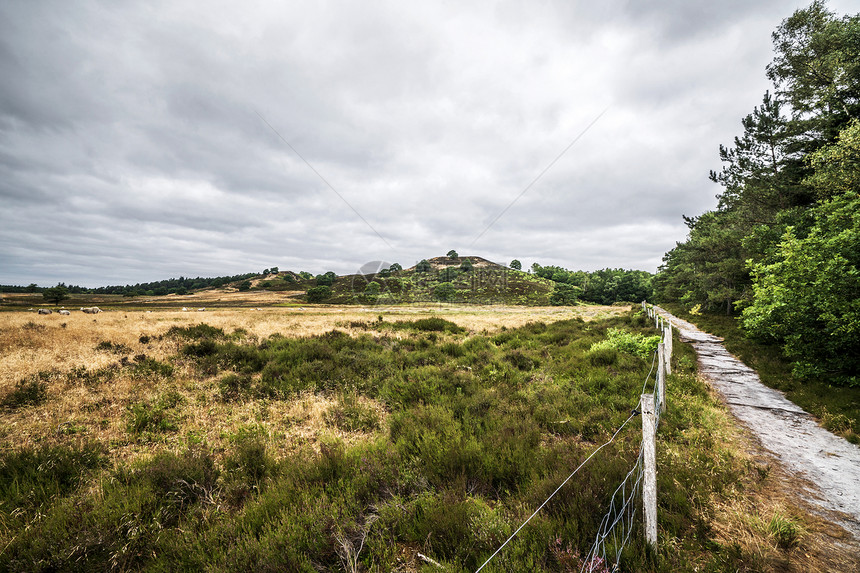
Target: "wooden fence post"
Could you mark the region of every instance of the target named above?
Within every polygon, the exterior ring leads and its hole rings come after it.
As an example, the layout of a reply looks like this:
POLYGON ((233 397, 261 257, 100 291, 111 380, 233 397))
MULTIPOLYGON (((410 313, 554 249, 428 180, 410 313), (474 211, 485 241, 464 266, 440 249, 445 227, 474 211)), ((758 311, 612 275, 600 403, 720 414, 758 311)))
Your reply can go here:
POLYGON ((640 403, 642 416, 644 471, 643 500, 643 512, 645 519, 645 540, 656 550, 657 540, 657 497, 656 474, 656 434, 654 394, 642 394, 640 403))
POLYGON ((661 413, 666 411, 665 389, 666 381, 666 348, 664 343, 659 343, 657 352, 658 352, 657 385, 656 389, 657 395, 657 401, 661 413))
POLYGON ((672 374, 671 364, 671 360, 673 352, 673 335, 671 323, 670 323, 664 327, 663 333, 664 331, 663 339, 665 347, 665 370, 667 375, 672 374))

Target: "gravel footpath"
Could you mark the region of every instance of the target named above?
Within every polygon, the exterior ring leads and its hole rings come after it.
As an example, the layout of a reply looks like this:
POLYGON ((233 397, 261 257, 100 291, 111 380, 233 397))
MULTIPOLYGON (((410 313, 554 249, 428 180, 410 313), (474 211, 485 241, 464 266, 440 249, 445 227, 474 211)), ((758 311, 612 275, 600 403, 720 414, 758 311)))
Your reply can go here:
POLYGON ((790 401, 779 391, 764 386, 755 372, 729 353, 722 344, 722 339, 703 332, 690 323, 677 318, 659 307, 654 308, 679 331, 682 339, 692 344, 698 356, 700 372, 723 397, 733 415, 752 431, 766 449, 772 452, 790 473, 799 474, 813 484, 807 491, 801 492, 804 498, 860 540, 860 448, 820 427, 812 416, 790 401))

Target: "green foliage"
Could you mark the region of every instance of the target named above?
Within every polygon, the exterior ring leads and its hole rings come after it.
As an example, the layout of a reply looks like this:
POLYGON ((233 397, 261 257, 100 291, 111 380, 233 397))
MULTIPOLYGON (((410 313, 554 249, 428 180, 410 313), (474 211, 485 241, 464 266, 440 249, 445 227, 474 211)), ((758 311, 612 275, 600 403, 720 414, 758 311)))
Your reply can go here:
POLYGON ((418 319, 413 321, 399 321, 392 323, 387 322, 384 324, 388 327, 398 329, 407 329, 428 332, 446 332, 454 334, 465 332, 466 329, 446 319, 434 317, 418 319))
POLYGON ((563 285, 556 298, 559 304, 573 304, 573 302, 565 302, 575 295, 576 299, 599 304, 612 304, 616 302, 638 302, 652 297, 652 274, 643 271, 616 269, 604 269, 589 273, 582 271, 572 271, 556 266, 542 266, 535 262, 532 266, 532 273, 539 277, 545 278, 553 281, 557 290, 561 284, 579 288, 576 293, 563 285))
POLYGON ((330 298, 332 293, 331 287, 327 286, 316 286, 308 289, 306 293, 306 298, 309 303, 320 303, 330 298))
POLYGON ((727 315, 741 309, 745 327, 761 340, 780 345, 795 364, 795 372, 809 380, 817 376, 843 384, 859 384, 857 353, 858 325, 858 226, 853 211, 857 209, 857 187, 860 182, 860 101, 855 94, 860 93, 860 15, 837 17, 819 0, 787 17, 773 34, 775 55, 766 72, 776 88, 776 96, 766 93, 760 106, 742 120, 743 134, 729 147, 720 146, 721 171, 710 176, 724 187, 716 211, 686 220, 690 228, 689 238, 667 254, 655 282, 659 300, 680 302, 688 309, 698 305, 706 312, 724 308, 727 315))
POLYGON ((102 351, 110 352, 116 354, 127 354, 132 350, 127 346, 120 343, 113 343, 109 341, 102 341, 97 344, 96 349, 102 351))
POLYGON ((855 119, 838 135, 836 143, 823 147, 810 155, 809 161, 814 171, 805 181, 805 184, 812 188, 820 199, 826 199, 849 193, 856 193, 860 186, 860 120, 855 119))
POLYGON ((131 377, 137 379, 150 379, 169 378, 173 373, 173 366, 143 355, 139 355, 135 357, 135 361, 131 367, 131 377))
POLYGON ((129 405, 126 412, 127 424, 127 430, 130 434, 140 437, 149 438, 157 434, 167 432, 176 432, 179 428, 180 413, 177 409, 184 401, 181 395, 173 389, 152 400, 129 405))
POLYGON ((464 259, 461 263, 460 268, 459 266, 460 271, 464 272, 465 273, 471 272, 473 269, 473 265, 469 259, 464 259))
POLYGON ((453 267, 447 267, 441 270, 439 274, 439 280, 443 282, 454 282, 460 274, 460 269, 453 267))
POLYGON ((245 292, 250 290, 252 285, 250 281, 244 281, 239 284, 238 289, 241 292, 245 292))
POLYGON ((435 299, 443 302, 452 300, 456 293, 456 287, 450 282, 443 282, 434 287, 433 294, 435 299))
POLYGON ((321 286, 329 286, 333 285, 337 277, 335 273, 331 271, 326 272, 326 273, 316 276, 316 285, 321 286))
POLYGON ((860 31, 860 15, 837 17, 827 9, 824 1, 816 0, 807 8, 798 10, 783 22, 773 35, 775 57, 767 69, 767 75, 779 89, 779 93, 795 110, 800 124, 810 131, 815 130, 829 138, 842 129, 847 121, 860 115, 860 101, 857 97, 857 86, 860 81, 860 44, 856 41, 860 31))
MULTIPOLYGON (((632 339, 640 345, 653 328, 632 315, 607 320, 535 323, 489 336, 471 333, 437 316, 413 321, 365 323, 374 333, 354 337, 337 331, 306 338, 271 337, 263 341, 207 337, 190 340, 188 347, 207 342, 207 351, 183 354, 181 360, 236 369, 214 381, 224 400, 292 397, 301 390, 336 398, 323 419, 339 431, 372 433, 359 442, 320 437, 317 448, 299 445, 276 461, 271 446, 282 438, 257 425, 238 427, 217 453, 200 446, 176 451, 173 438, 147 459, 123 463, 93 479, 92 472, 100 463, 78 453, 69 457, 72 480, 58 489, 34 484, 35 479, 54 479, 50 472, 31 471, 39 462, 21 458, 7 474, 0 455, 0 499, 26 499, 23 516, 14 517, 8 504, 0 504, 5 533, 0 570, 233 570, 292 571, 345 570, 391 571, 403 568, 405 555, 417 548, 452 571, 474 571, 597 446, 608 440, 636 404, 649 364, 617 347, 611 366, 595 364, 588 349, 607 335, 623 347, 632 339)), ((713 402, 690 368, 677 368, 668 386, 672 407, 661 420, 660 527, 676 542, 661 549, 659 571, 691 569, 714 557, 709 570, 729 569, 699 525, 713 498, 742 488, 739 476, 750 469, 724 447, 712 421, 713 402)), ((493 562, 494 571, 574 571, 580 568, 582 551, 591 545, 610 496, 637 459, 641 432, 632 424, 600 451, 493 562)), ((169 391, 128 411, 129 423, 139 414, 143 432, 168 433, 141 411, 178 415, 182 397, 169 391)), ((636 534, 622 556, 621 570, 651 570, 656 563, 636 534)), ((689 350, 679 344, 675 350, 692 365, 689 350)))
POLYGON ((613 349, 635 355, 645 359, 649 359, 657 349, 658 344, 663 340, 659 335, 646 336, 640 333, 633 333, 615 328, 608 328, 605 339, 595 343, 590 347, 589 352, 593 354, 602 352, 608 349, 613 349))
POLYGON ((269 452, 267 436, 265 432, 256 428, 246 428, 242 427, 231 439, 232 445, 231 450, 224 460, 224 467, 226 475, 227 495, 232 506, 239 506, 248 500, 251 496, 264 490, 268 482, 277 472, 278 465, 269 452))
POLYGON ((237 401, 243 398, 252 387, 252 379, 250 375, 244 374, 230 373, 223 376, 218 382, 219 395, 222 401, 226 402, 237 401))
POLYGON ((171 326, 164 336, 175 338, 181 338, 194 340, 215 339, 222 338, 226 336, 223 329, 211 326, 204 323, 186 327, 176 326, 171 326))
POLYGON ((426 259, 422 259, 419 263, 417 263, 415 267, 415 271, 419 273, 425 273, 430 271, 432 267, 430 263, 426 259))
POLYGON ((798 545, 804 532, 802 527, 796 522, 790 518, 778 513, 772 516, 767 522, 765 526, 767 532, 771 534, 776 541, 778 546, 784 550, 792 549, 798 545))
POLYGON ((515 259, 513 259, 509 265, 510 268, 518 271, 522 270, 522 264, 519 260, 515 259))
POLYGON ((796 374, 805 377, 827 375, 844 384, 860 385, 860 195, 851 191, 824 202, 814 210, 816 222, 805 237, 798 237, 794 228, 788 228, 772 261, 754 266, 754 303, 743 311, 744 325, 756 337, 782 345, 787 355, 796 361, 796 374))
POLYGON ((379 417, 372 407, 360 402, 356 394, 351 392, 347 392, 340 395, 337 403, 330 408, 325 416, 327 422, 344 431, 351 432, 370 432, 379 428, 379 417))
POLYGON ((458 258, 458 254, 457 251, 453 250, 449 250, 446 256, 449 258, 458 258))
POLYGON ((58 304, 60 302, 69 298, 69 292, 66 287, 59 285, 55 287, 46 289, 41 292, 45 300, 54 304, 58 304))
POLYGON ((11 410, 28 406, 37 406, 47 402, 47 381, 51 376, 51 372, 42 372, 17 382, 14 389, 5 396, 0 404, 4 408, 11 410))
POLYGON ((38 446, 28 446, 0 455, 0 512, 13 514, 15 510, 26 514, 37 510, 44 505, 68 494, 76 488, 88 471, 101 467, 106 461, 104 448, 97 443, 84 443, 76 447, 46 444, 38 446))
POLYGON ((555 306, 574 305, 577 303, 577 298, 582 289, 576 286, 561 283, 557 283, 554 288, 550 296, 549 303, 555 306))
POLYGON ((380 283, 374 281, 369 283, 368 283, 364 290, 364 294, 369 297, 376 297, 379 295, 381 288, 380 283))

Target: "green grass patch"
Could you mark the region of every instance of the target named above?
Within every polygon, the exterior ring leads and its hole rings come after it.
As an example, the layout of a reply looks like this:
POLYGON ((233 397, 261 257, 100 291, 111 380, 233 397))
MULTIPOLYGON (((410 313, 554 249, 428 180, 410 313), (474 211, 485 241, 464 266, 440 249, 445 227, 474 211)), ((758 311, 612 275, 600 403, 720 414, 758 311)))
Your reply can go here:
POLYGON ((46 402, 48 397, 47 391, 48 387, 47 381, 54 375, 50 372, 41 372, 17 382, 14 389, 4 396, 0 404, 3 408, 11 410, 31 406, 37 406, 46 402))

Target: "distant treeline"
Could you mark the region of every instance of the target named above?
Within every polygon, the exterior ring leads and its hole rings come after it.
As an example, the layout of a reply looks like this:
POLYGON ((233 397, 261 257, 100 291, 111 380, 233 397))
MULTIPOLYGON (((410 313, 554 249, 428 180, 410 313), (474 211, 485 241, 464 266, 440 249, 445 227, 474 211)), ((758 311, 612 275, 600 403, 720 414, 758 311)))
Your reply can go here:
MULTIPOLYGON (((129 296, 161 296, 169 294, 186 294, 187 292, 207 288, 217 288, 233 282, 242 281, 259 276, 259 273, 247 273, 238 275, 207 278, 200 277, 192 278, 182 277, 153 282, 139 283, 132 285, 119 285, 89 288, 60 283, 56 286, 65 288, 69 294, 109 294, 129 296)), ((45 291, 47 287, 40 287, 35 284, 31 284, 27 286, 0 285, 0 292, 13 293, 40 293, 45 291)))
POLYGON ((593 272, 579 271, 572 271, 556 266, 542 266, 538 263, 534 263, 531 268, 532 273, 537 276, 551 280, 558 284, 567 285, 580 289, 576 294, 578 300, 600 304, 610 304, 623 301, 636 302, 651 298, 653 293, 652 284, 653 275, 645 271, 617 269, 604 269, 593 272))
POLYGON ((119 294, 123 295, 138 294, 150 296, 161 296, 169 294, 184 294, 191 291, 207 288, 217 288, 233 282, 246 280, 250 278, 259 276, 259 273, 247 273, 238 275, 207 278, 200 277, 192 278, 181 277, 146 283, 138 283, 134 285, 98 287, 87 291, 92 294, 119 294))

